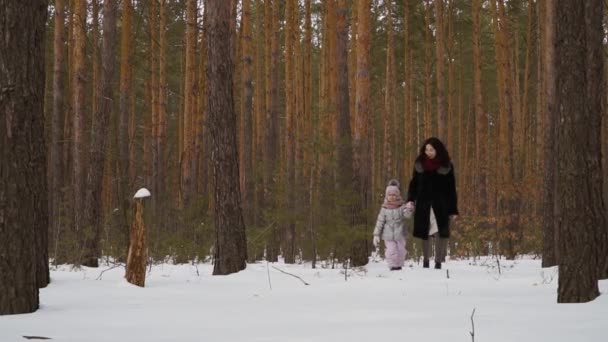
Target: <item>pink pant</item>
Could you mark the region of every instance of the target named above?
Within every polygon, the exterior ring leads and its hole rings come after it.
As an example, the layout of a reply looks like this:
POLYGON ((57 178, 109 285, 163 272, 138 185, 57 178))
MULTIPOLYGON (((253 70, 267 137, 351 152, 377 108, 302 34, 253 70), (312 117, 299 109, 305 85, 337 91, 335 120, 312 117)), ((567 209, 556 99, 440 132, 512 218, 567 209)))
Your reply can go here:
POLYGON ((406 254, 405 245, 405 240, 384 240, 385 246, 385 258, 387 262, 389 267, 403 267, 406 254))

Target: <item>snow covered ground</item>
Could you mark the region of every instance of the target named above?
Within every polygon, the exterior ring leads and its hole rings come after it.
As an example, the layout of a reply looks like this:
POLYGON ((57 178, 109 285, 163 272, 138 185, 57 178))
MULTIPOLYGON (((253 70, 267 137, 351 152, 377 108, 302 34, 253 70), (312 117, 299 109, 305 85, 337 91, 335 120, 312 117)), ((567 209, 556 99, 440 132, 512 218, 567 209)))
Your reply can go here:
POLYGON ((423 269, 420 264, 409 261, 403 271, 389 272, 383 261, 372 262, 362 270, 349 270, 347 281, 342 269, 321 268, 311 269, 310 264, 294 265, 258 263, 248 265, 246 270, 229 276, 211 276, 212 266, 208 264, 190 265, 154 265, 146 281, 146 288, 138 288, 123 280, 124 267, 107 270, 98 281, 101 271, 110 267, 72 271, 67 265, 51 272, 52 284, 41 292, 41 308, 33 314, 0 316, 0 342, 26 341, 22 336, 45 336, 57 341, 248 341, 349 341, 409 341, 438 342, 471 341, 471 313, 475 308, 474 321, 475 341, 535 341, 606 341, 608 334, 608 281, 599 282, 603 296, 588 304, 556 304, 557 268, 541 269, 539 260, 501 261, 501 275, 492 259, 482 258, 474 262, 470 260, 448 261, 443 270, 423 269), (310 284, 306 286, 299 280, 272 267, 297 275, 310 284))

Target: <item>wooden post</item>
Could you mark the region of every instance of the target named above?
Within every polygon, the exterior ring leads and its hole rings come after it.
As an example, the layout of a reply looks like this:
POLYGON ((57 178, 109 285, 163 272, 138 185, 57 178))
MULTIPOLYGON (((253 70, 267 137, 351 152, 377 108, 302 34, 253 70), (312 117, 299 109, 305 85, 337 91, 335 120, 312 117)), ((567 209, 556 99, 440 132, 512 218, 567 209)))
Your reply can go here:
POLYGON ((131 225, 130 240, 130 244, 127 261, 126 274, 127 281, 137 286, 144 287, 145 282, 146 262, 147 258, 146 251, 145 226, 143 217, 144 207, 144 200, 146 197, 150 197, 150 193, 147 189, 142 188, 134 195, 135 205, 135 212, 134 219, 131 225))

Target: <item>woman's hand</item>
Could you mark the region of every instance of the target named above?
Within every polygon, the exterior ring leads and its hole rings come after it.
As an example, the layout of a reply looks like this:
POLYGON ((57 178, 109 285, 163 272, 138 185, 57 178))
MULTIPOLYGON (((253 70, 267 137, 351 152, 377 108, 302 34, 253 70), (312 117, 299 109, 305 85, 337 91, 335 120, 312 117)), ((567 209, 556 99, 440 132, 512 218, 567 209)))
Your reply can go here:
POLYGON ((453 222, 457 221, 458 217, 458 215, 450 215, 450 220, 453 222))
POLYGON ((374 236, 373 239, 373 243, 374 247, 378 247, 380 240, 379 236, 374 236))

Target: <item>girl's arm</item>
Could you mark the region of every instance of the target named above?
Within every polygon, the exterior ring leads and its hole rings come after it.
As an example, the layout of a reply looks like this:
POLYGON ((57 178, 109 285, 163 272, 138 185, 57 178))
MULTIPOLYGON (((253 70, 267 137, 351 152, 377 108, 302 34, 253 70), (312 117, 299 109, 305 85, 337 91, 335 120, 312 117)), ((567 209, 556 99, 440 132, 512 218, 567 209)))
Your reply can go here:
POLYGON ((381 236, 383 231, 384 225, 386 221, 386 220, 383 209, 381 209, 379 214, 377 220, 374 231, 373 235, 376 236, 381 236))

